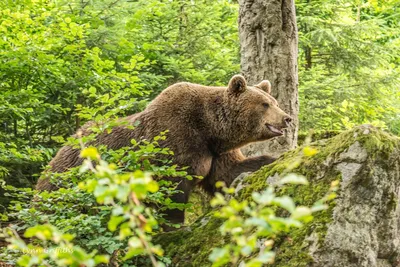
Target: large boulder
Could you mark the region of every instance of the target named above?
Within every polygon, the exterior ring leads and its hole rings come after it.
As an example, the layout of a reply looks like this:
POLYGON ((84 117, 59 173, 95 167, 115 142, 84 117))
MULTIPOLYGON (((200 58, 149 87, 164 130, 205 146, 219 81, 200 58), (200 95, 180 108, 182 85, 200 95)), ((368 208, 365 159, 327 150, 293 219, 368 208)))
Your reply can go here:
MULTIPOLYGON (((326 210, 316 214, 313 221, 277 239, 274 248, 277 254, 274 266, 312 266, 381 267, 400 266, 400 139, 368 125, 364 125, 342 133, 332 138, 315 142, 310 145, 320 152, 313 157, 305 159, 293 172, 306 176, 310 183, 310 186, 290 185, 279 188, 279 193, 291 196, 297 204, 311 205, 326 194, 332 181, 339 180, 340 184, 337 197, 326 210)), ((166 250, 166 256, 172 259, 174 266, 211 266, 208 257, 213 247, 222 246, 230 239, 221 235, 218 229, 222 222, 208 213, 188 227, 158 236, 154 239, 166 250)), ((242 175, 237 178, 235 197, 241 200, 250 197, 252 192, 260 191, 280 179, 280 175, 289 165, 301 156, 303 150, 300 148, 286 153, 276 162, 250 175, 242 175)))

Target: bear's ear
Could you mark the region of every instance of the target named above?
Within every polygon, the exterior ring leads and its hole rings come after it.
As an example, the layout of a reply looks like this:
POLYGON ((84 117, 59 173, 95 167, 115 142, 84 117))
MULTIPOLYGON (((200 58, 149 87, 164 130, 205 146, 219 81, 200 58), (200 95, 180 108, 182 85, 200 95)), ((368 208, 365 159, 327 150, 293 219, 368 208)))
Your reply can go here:
POLYGON ((271 83, 267 80, 263 80, 263 81, 256 85, 254 86, 268 93, 269 95, 271 92, 271 83))
POLYGON ((236 75, 232 77, 229 83, 228 88, 229 91, 235 94, 239 94, 244 92, 247 88, 246 81, 244 77, 240 75, 236 75))

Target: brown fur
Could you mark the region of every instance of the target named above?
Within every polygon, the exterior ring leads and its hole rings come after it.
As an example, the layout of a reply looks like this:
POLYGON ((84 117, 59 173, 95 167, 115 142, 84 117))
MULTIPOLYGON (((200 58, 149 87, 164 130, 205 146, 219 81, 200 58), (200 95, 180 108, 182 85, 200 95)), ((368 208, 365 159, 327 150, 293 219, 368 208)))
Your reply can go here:
MULTIPOLYGON (((269 124, 278 129, 287 128, 290 117, 278 107, 277 101, 269 93, 272 87, 268 81, 264 81, 253 87, 247 86, 244 77, 237 75, 230 80, 228 87, 211 87, 188 83, 178 83, 169 87, 153 100, 144 111, 125 118, 130 124, 139 121, 139 125, 132 130, 122 126, 114 128, 110 134, 104 133, 97 137, 96 143, 106 145, 113 150, 130 145, 130 140, 151 139, 163 131, 169 130, 167 138, 161 145, 169 148, 174 152, 174 162, 180 166, 188 166, 189 174, 203 176, 201 186, 209 193, 215 193, 215 182, 221 180, 230 185, 234 178, 242 172, 258 170, 263 165, 271 163, 275 159, 265 156, 246 159, 238 149, 251 142, 266 140, 279 135, 265 125, 269 124)), ((78 150, 66 146, 61 149, 50 163, 51 170, 55 172, 63 172, 82 163, 78 150)), ((191 190, 200 181, 196 179, 190 181, 183 178, 179 184, 179 189, 185 193, 176 196, 174 200, 181 203, 186 203, 191 190)), ((51 185, 48 178, 40 179, 37 185, 37 190, 55 190, 55 186, 51 185)), ((175 222, 183 222, 183 212, 175 210, 170 212, 169 217, 175 222)))

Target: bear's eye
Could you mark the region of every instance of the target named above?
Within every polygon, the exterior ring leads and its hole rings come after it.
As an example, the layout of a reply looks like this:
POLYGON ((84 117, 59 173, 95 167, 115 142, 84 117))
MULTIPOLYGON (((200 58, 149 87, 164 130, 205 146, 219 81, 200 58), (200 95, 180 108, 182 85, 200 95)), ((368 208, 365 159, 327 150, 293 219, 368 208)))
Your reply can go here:
POLYGON ((269 104, 268 103, 264 103, 262 104, 264 108, 268 108, 269 106, 269 104))

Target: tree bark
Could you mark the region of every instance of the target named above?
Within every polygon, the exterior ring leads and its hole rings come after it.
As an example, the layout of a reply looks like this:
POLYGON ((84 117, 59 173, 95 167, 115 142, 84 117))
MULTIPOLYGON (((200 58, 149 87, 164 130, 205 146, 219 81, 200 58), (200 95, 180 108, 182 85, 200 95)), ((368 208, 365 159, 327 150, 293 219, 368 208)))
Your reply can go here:
POLYGON ((239 0, 239 34, 241 49, 241 72, 246 78, 249 84, 256 84, 265 79, 269 80, 272 85, 272 95, 276 98, 279 103, 281 108, 293 117, 293 122, 290 128, 287 129, 285 135, 276 139, 250 145, 243 149, 245 156, 253 156, 265 154, 269 154, 273 156, 278 156, 284 152, 297 146, 298 118, 298 112, 299 108, 298 97, 298 83, 297 68, 298 43, 294 0, 239 0))

